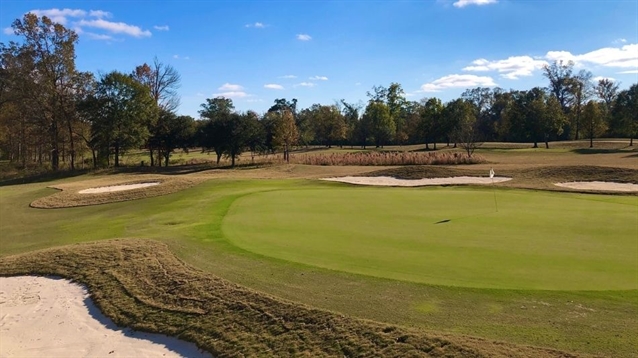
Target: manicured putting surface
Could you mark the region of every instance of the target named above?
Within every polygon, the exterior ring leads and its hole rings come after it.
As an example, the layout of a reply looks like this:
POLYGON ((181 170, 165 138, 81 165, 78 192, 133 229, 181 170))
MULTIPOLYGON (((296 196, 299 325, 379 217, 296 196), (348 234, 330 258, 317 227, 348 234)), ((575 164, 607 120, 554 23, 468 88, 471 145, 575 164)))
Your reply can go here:
POLYGON ((225 237, 235 245, 253 253, 302 264, 365 275, 438 285, 492 288, 562 290, 613 290, 638 288, 638 197, 593 195, 515 190, 496 190, 498 213, 495 206, 494 192, 488 189, 458 188, 361 188, 328 186, 308 189, 261 192, 236 199, 224 219, 222 227, 225 237))

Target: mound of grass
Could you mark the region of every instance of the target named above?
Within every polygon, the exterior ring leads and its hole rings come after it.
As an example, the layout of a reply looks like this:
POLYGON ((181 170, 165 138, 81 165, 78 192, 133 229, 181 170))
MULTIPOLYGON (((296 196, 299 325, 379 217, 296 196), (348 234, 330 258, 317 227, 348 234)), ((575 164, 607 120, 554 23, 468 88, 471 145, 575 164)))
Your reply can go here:
POLYGON ((19 275, 32 274, 61 276, 85 284, 97 306, 119 326, 127 326, 137 330, 171 335, 194 343, 218 357, 255 356, 318 356, 449 357, 511 357, 524 356, 547 357, 570 357, 567 353, 546 349, 518 346, 467 338, 458 338, 456 342, 447 338, 432 336, 421 331, 363 321, 281 300, 267 295, 249 290, 212 275, 194 269, 176 258, 163 244, 145 240, 116 240, 96 243, 75 245, 4 258, 0 262, 0 275, 19 275))
POLYGON ((48 209, 55 208, 63 208, 95 205, 141 199, 170 194, 190 187, 202 181, 202 178, 192 177, 182 177, 149 175, 139 176, 117 176, 48 186, 51 188, 60 190, 60 192, 34 200, 30 205, 31 207, 48 209), (129 190, 110 192, 87 194, 81 194, 78 192, 84 189, 103 187, 144 183, 159 182, 159 185, 148 187, 129 190))

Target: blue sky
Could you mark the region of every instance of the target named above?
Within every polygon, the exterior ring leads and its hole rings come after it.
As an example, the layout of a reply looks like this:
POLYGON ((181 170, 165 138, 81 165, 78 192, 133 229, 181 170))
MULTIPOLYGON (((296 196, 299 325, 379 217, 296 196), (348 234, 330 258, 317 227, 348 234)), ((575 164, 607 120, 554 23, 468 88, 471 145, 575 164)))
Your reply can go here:
POLYGON ((457 98, 466 88, 498 86, 507 89, 527 89, 548 84, 541 71, 544 63, 560 59, 576 61, 577 68, 591 71, 595 77, 613 78, 625 88, 638 81, 638 1, 462 0, 402 1, 203 1, 47 1, 3 0, 0 4, 0 41, 20 40, 10 30, 11 23, 28 11, 48 16, 77 31, 81 37, 76 49, 78 70, 104 73, 113 70, 131 72, 135 66, 152 61, 156 55, 161 62, 172 65, 182 76, 180 113, 198 117, 199 106, 207 99, 221 95, 232 98, 238 110, 266 111, 276 98, 298 99, 301 109, 316 103, 331 104, 342 98, 349 102, 366 101, 366 93, 375 85, 387 86, 392 82, 400 83, 411 101, 426 97, 438 97, 445 101, 457 98))

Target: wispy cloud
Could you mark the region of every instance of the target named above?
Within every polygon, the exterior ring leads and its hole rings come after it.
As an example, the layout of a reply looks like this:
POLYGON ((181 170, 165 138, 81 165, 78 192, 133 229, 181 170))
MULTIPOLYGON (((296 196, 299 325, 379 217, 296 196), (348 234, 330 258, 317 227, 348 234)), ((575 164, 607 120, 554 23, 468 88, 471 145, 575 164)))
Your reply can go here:
POLYGON ((83 10, 79 9, 67 9, 69 8, 61 9, 54 8, 52 9, 46 9, 44 10, 40 9, 36 9, 28 11, 40 17, 45 16, 49 18, 53 21, 62 25, 66 25, 68 21, 67 19, 68 17, 77 18, 87 17, 87 12, 83 10))
POLYGON ((619 38, 615 40, 611 43, 616 44, 623 44, 627 42, 628 41, 624 38, 619 38))
POLYGON ((264 88, 271 89, 280 90, 284 90, 284 87, 282 85, 278 84, 266 84, 265 83, 264 88))
POLYGON ((235 98, 242 98, 249 97, 250 95, 243 91, 226 91, 228 92, 214 93, 213 96, 216 97, 235 98))
POLYGON ((15 34, 13 28, 9 27, 7 27, 3 29, 3 33, 6 35, 13 35, 15 34))
POLYGON ((160 26, 156 25, 154 27, 155 30, 162 31, 169 31, 169 27, 168 25, 164 25, 160 26))
POLYGON ((496 71, 500 73, 502 77, 509 79, 517 79, 522 76, 531 76, 535 70, 542 69, 547 63, 546 61, 535 59, 529 56, 514 56, 503 60, 491 61, 484 59, 479 59, 472 62, 472 66, 468 66, 462 69, 465 71, 477 72, 486 71, 496 71))
POLYGON ((285 75, 283 76, 278 77, 280 78, 289 79, 294 79, 298 77, 295 75, 285 75))
MULTIPOLYGON (((36 9, 28 11, 40 17, 47 16, 52 20, 74 30, 78 34, 85 34, 89 39, 106 40, 118 40, 111 35, 113 34, 126 35, 139 38, 152 36, 150 31, 141 29, 140 27, 122 22, 113 22, 104 19, 114 16, 110 12, 102 10, 88 10, 63 8, 65 9, 52 8, 50 9, 36 9), (85 28, 101 29, 107 33, 100 33, 84 31, 85 28)), ((154 27, 159 30, 163 30, 164 27, 159 27, 154 27)))
POLYGON ((578 65, 582 66, 593 65, 597 65, 606 67, 627 68, 638 68, 638 44, 630 44, 619 47, 609 47, 603 48, 579 55, 575 55, 567 51, 551 51, 547 53, 546 58, 549 60, 554 60, 573 61, 578 65))
POLYGON ((102 18, 108 18, 112 16, 113 15, 109 12, 104 11, 100 10, 90 10, 89 15, 89 16, 93 17, 102 18))
POLYGON ((264 28, 267 26, 264 23, 260 22, 256 22, 251 24, 246 24, 245 27, 250 28, 264 28))
POLYGON ((175 59, 179 59, 188 60, 191 58, 188 56, 181 56, 177 54, 173 55, 174 60, 175 59))
POLYGON ((102 29, 116 34, 124 34, 129 35, 135 37, 151 37, 151 32, 147 30, 143 30, 139 27, 134 25, 130 25, 122 22, 113 22, 101 19, 97 19, 95 20, 82 20, 78 22, 78 25, 82 27, 89 27, 102 29))
POLYGON ((469 5, 476 5, 480 6, 483 5, 494 4, 498 2, 498 0, 459 0, 455 2, 454 1, 453 6, 458 8, 462 8, 469 5))
POLYGON ((631 70, 618 72, 618 74, 638 74, 638 69, 634 70, 631 70))
POLYGON ((244 89, 242 85, 226 83, 224 84, 217 89, 220 91, 241 91, 244 89))
POLYGON ((300 87, 298 86, 305 87, 314 87, 315 85, 315 83, 309 82, 303 82, 299 83, 293 86, 296 87, 300 87))
POLYGON ((91 32, 87 32, 86 34, 88 38, 92 39, 93 40, 98 40, 111 41, 115 39, 112 36, 104 34, 96 34, 91 32))
POLYGON ((424 84, 420 87, 422 92, 439 92, 446 89, 453 88, 461 88, 484 87, 492 87, 497 85, 492 78, 488 76, 481 76, 462 74, 453 74, 451 75, 445 76, 429 83, 424 84))
POLYGON ((309 41, 313 38, 310 35, 306 34, 297 34, 296 37, 298 40, 303 41, 309 41))
POLYGON ((328 77, 324 76, 312 76, 314 77, 309 77, 310 80, 318 80, 327 81, 328 79, 328 77))

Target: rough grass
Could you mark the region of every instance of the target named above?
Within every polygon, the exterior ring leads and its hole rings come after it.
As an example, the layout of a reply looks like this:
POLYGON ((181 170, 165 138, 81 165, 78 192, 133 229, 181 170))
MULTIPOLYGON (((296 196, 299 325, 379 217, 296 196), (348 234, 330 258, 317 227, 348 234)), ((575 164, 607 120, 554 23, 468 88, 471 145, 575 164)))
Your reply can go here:
POLYGON ((177 259, 163 244, 145 240, 117 240, 69 246, 3 258, 0 262, 0 275, 24 275, 29 274, 61 276, 85 284, 97 306, 118 325, 149 332, 169 334, 194 343, 218 357, 257 356, 277 356, 409 357, 571 357, 572 355, 555 350, 513 345, 463 337, 449 338, 431 335, 421 331, 359 320, 289 302, 241 287, 208 273, 197 270, 177 259))

